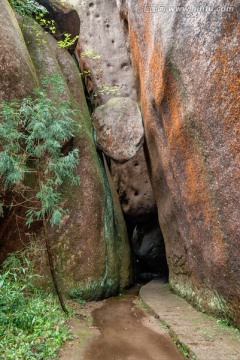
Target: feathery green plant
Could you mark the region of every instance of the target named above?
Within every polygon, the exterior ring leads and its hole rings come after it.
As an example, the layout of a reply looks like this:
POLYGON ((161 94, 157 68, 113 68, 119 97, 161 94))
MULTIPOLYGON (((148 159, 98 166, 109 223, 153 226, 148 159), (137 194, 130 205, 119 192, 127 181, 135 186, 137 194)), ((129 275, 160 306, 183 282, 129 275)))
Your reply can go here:
MULTIPOLYGON (((46 90, 42 89, 35 89, 35 98, 30 97, 24 98, 21 102, 14 100, 8 103, 3 101, 0 116, 2 120, 0 126, 0 139, 2 150, 0 153, 0 178, 2 179, 5 191, 12 190, 14 194, 21 194, 22 198, 22 207, 27 202, 27 217, 26 222, 29 226, 34 220, 43 220, 46 216, 50 216, 50 221, 52 225, 59 225, 63 216, 67 211, 62 208, 61 201, 61 195, 58 190, 59 186, 66 182, 74 184, 79 184, 79 178, 74 175, 74 170, 77 166, 79 157, 77 149, 70 150, 68 154, 64 156, 61 150, 62 144, 72 138, 77 128, 76 122, 74 121, 75 111, 71 109, 69 101, 57 101, 48 97, 46 90), (26 180, 31 177, 34 179, 29 186, 26 180)), ((61 83, 58 77, 51 77, 48 82, 52 82, 55 89, 55 95, 59 96, 61 89, 61 83)), ((6 204, 3 199, 0 202, 1 209, 5 206, 11 207, 18 206, 18 201, 14 196, 11 204, 6 204)))
POLYGON ((49 242, 48 228, 47 223, 49 219, 51 226, 60 226, 63 216, 69 212, 62 205, 62 197, 59 187, 64 184, 79 185, 79 177, 74 173, 79 161, 78 149, 73 149, 64 155, 62 151, 62 145, 70 140, 79 128, 74 119, 76 113, 71 107, 70 102, 61 100, 63 89, 63 83, 60 77, 56 75, 44 80, 44 85, 50 87, 51 83, 51 98, 49 98, 46 89, 36 89, 33 97, 28 97, 20 101, 15 100, 8 102, 3 102, 0 106, 0 142, 1 146, 0 157, 0 180, 3 185, 3 195, 0 201, 1 214, 7 211, 14 213, 15 209, 20 207, 25 209, 25 223, 29 226, 36 221, 42 221, 46 246, 54 284, 62 307, 66 311, 57 283, 49 242), (12 195, 10 202, 8 196, 3 196, 10 191, 12 195))

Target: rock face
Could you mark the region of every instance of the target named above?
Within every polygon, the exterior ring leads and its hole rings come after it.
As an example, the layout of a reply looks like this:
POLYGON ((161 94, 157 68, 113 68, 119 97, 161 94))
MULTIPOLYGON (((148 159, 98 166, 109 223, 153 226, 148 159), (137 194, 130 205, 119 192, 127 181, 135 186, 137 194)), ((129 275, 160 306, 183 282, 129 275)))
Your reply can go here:
POLYGON ((113 159, 119 162, 125 162, 134 157, 143 144, 144 136, 144 131, 142 123, 142 119, 140 111, 136 103, 128 97, 123 98, 112 98, 104 105, 97 107, 93 114, 92 119, 93 125, 96 131, 97 144, 109 158, 113 159))
POLYGON ((143 148, 141 148, 134 158, 123 164, 119 164, 113 161, 111 163, 111 171, 114 183, 118 192, 123 211, 129 221, 133 224, 147 222, 157 213, 156 204, 151 185, 145 159, 143 148))
MULTIPOLYGON (((136 94, 133 71, 131 64, 129 49, 125 36, 128 32, 128 24, 122 29, 116 1, 92 1, 88 0, 83 2, 78 1, 76 6, 81 22, 81 30, 78 44, 75 53, 82 71, 85 84, 91 102, 97 114, 99 110, 98 106, 105 104, 113 97, 124 97, 130 103, 130 97, 135 102, 136 94)), ((124 212, 134 224, 138 217, 141 222, 145 216, 156 209, 143 150, 139 150, 143 139, 142 126, 140 119, 135 122, 126 112, 127 108, 121 116, 121 121, 116 121, 110 108, 107 122, 111 127, 111 134, 106 128, 96 124, 94 115, 93 120, 96 128, 99 145, 110 158, 115 160, 111 163, 111 172, 116 188, 119 193, 121 204, 124 212), (123 164, 116 163, 120 161, 127 162, 123 164)))
MULTIPOLYGON (((30 56, 29 55, 24 39, 13 11, 9 5, 8 1, 4 0, 0 2, 0 100, 8 101, 12 99, 20 99, 31 94, 38 85, 38 79, 30 56)), ((0 217, 0 262, 6 258, 8 252, 16 250, 20 244, 20 239, 18 242, 14 234, 12 241, 7 241, 10 239, 6 239, 6 233, 12 228, 17 233, 16 221, 10 226, 5 225, 11 222, 11 213, 4 220, 0 217)), ((2 198, 3 194, 2 185, 1 183, 0 195, 2 198)))
MULTIPOLYGON (((111 97, 130 97, 135 101, 140 101, 145 131, 145 151, 147 155, 150 178, 157 206, 159 221, 164 238, 172 288, 203 309, 228 317, 239 326, 240 322, 240 311, 239 184, 238 170, 239 158, 239 120, 238 43, 239 29, 237 8, 240 1, 232 0, 230 7, 222 0, 210 0, 205 8, 198 9, 194 0, 176 0, 173 7, 163 0, 160 7, 151 6, 142 1, 126 0, 90 1, 68 0, 75 4, 81 21, 81 33, 75 54, 82 70, 89 97, 94 107, 106 104, 111 97)), ((25 33, 26 42, 30 42, 28 54, 13 15, 5 0, 1 2, 2 38, 0 94, 2 98, 21 97, 32 91, 38 75, 39 81, 57 70, 66 80, 66 95, 81 101, 82 117, 82 131, 76 140, 82 157, 78 170, 82 178, 82 186, 77 189, 65 189, 72 216, 65 219, 62 230, 55 238, 55 246, 58 251, 58 264, 62 269, 63 284, 68 288, 67 278, 73 279, 68 289, 78 294, 94 293, 96 297, 113 293, 121 284, 127 284, 129 258, 122 218, 114 216, 112 198, 102 161, 98 158, 91 134, 92 130, 80 80, 75 74, 76 69, 70 60, 55 50, 55 46, 43 42, 39 50, 27 29, 25 33), (17 54, 13 60, 12 53, 17 54)), ((125 164, 116 165, 113 160, 111 169, 122 199, 126 199, 132 206, 123 207, 126 214, 133 217, 155 207, 149 191, 144 203, 144 165, 139 173, 134 167, 134 158, 125 164)))
POLYGON ((25 44, 24 40, 13 11, 6 0, 2 0, 0 6, 0 25, 1 29, 0 34, 0 99, 5 100, 16 98, 21 98, 33 91, 37 84, 37 79, 33 65, 25 44))
MULTIPOLYGON (((4 37, 1 44, 8 54, 12 48, 19 49, 17 62, 22 66, 19 76, 21 82, 17 93, 15 83, 1 83, 1 91, 8 94, 3 98, 20 97, 30 93, 34 87, 35 77, 40 85, 44 77, 56 74, 60 75, 64 82, 64 97, 70 100, 73 107, 80 110, 80 114, 77 119, 81 126, 80 131, 73 144, 79 148, 80 160, 77 172, 80 176, 81 182, 80 186, 69 186, 63 189, 65 197, 64 206, 69 209, 69 215, 65 217, 60 230, 50 229, 52 247, 59 281, 63 291, 74 296, 89 299, 94 299, 115 294, 121 288, 129 284, 130 259, 128 239, 125 225, 117 198, 112 192, 102 160, 96 151, 90 117, 86 102, 79 71, 73 59, 67 51, 58 48, 55 40, 49 35, 44 34, 41 28, 31 20, 24 19, 24 27, 20 22, 28 50, 25 47, 23 38, 13 13, 9 9, 8 3, 3 2, 0 6, 1 10, 0 14, 12 15, 7 18, 9 30, 15 26, 16 30, 15 38, 4 37)), ((18 238, 20 233, 22 242, 27 241, 29 235, 23 225, 16 229, 15 221, 9 221, 4 231, 4 237, 0 240, 1 253, 12 250, 13 240, 18 238)), ((40 259, 45 256, 35 249, 33 256, 40 259)), ((9 62, 9 68, 3 68, 8 75, 12 69, 13 62, 9 62)), ((43 272, 49 267, 43 262, 43 272)))
POLYGON ((141 103, 146 136, 146 145, 150 162, 150 175, 158 208, 159 220, 165 241, 172 288, 202 308, 230 317, 236 324, 240 325, 240 303, 239 190, 239 178, 236 170, 239 168, 239 94, 239 81, 237 75, 239 57, 238 48, 239 25, 237 7, 240 1, 231 1, 231 8, 225 6, 225 1, 209 1, 210 10, 196 10, 196 2, 192 0, 177 0, 174 5, 192 8, 188 11, 172 11, 168 1, 161 2, 165 10, 152 10, 141 1, 118 1, 120 12, 129 29, 128 41, 130 46, 139 99, 141 103))
POLYGON ((81 23, 81 30, 78 44, 75 53, 82 70, 91 72, 85 76, 85 81, 88 92, 95 107, 104 103, 114 96, 119 96, 124 97, 129 96, 135 100, 136 94, 133 72, 124 36, 124 30, 122 29, 116 3, 115 1, 95 0, 78 1, 68 0, 76 7, 81 23))

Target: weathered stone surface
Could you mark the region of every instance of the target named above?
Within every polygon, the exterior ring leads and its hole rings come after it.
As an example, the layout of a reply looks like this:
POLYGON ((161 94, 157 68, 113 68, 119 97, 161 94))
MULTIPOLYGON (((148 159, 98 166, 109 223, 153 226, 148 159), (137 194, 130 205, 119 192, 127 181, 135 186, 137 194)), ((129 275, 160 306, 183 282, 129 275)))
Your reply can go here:
POLYGON ((143 148, 141 148, 133 158, 124 164, 119 164, 114 161, 111 162, 111 172, 115 186, 118 192, 123 211, 131 223, 141 223, 149 220, 157 211, 156 204, 151 185, 145 159, 143 148))
POLYGON ((143 129, 141 113, 136 102, 134 102, 129 96, 124 98, 112 98, 107 103, 96 108, 92 116, 93 125, 96 131, 97 141, 98 146, 102 149, 107 156, 119 162, 123 162, 128 160, 135 156, 137 152, 142 146, 144 139, 144 129, 143 129))
POLYGON ((7 100, 15 98, 21 98, 32 92, 37 83, 37 79, 33 65, 25 44, 18 24, 13 11, 6 0, 2 0, 0 4, 0 100, 7 100))
POLYGON ((128 239, 125 225, 118 198, 114 195, 114 190, 110 183, 110 177, 106 177, 105 169, 97 155, 92 136, 91 120, 88 111, 78 68, 69 54, 64 50, 58 48, 55 40, 51 37, 51 49, 55 49, 55 54, 71 94, 77 102, 81 110, 81 114, 79 119, 81 126, 79 137, 74 141, 80 152, 80 160, 78 171, 81 181, 81 187, 66 188, 66 205, 70 210, 71 216, 59 231, 60 240, 57 235, 58 265, 64 280, 64 288, 74 295, 76 293, 85 298, 92 299, 110 295, 117 292, 118 288, 124 288, 130 281, 130 259, 128 239), (62 248, 63 244, 68 256, 75 260, 71 263, 62 258, 62 248), (68 281, 72 278, 72 284, 68 281))
POLYGON ((81 31, 77 47, 75 53, 80 65, 82 71, 90 71, 90 74, 84 78, 89 95, 95 107, 107 102, 112 96, 120 96, 122 97, 129 96, 135 99, 136 95, 134 82, 134 78, 128 51, 126 44, 123 30, 121 27, 119 15, 117 9, 116 1, 94 0, 88 0, 84 1, 76 0, 68 0, 74 5, 78 12, 81 23, 81 31))
MULTIPOLYGON (((129 45, 126 36, 128 32, 128 23, 123 20, 123 29, 121 26, 121 21, 115 1, 80 1, 68 0, 77 8, 81 21, 81 29, 80 36, 75 53, 83 73, 83 76, 89 96, 89 102, 92 102, 93 108, 106 103, 111 97, 131 97, 134 101, 136 98, 136 94, 133 71, 129 54, 129 45), (84 73, 84 71, 90 71, 90 73, 84 73)), ((137 161, 141 161, 138 166, 134 167, 134 158, 125 166, 112 161, 111 172, 114 178, 114 182, 119 193, 124 213, 131 217, 132 222, 140 221, 154 211, 156 211, 155 202, 153 198, 144 157, 142 151, 141 160, 137 154, 137 161), (139 195, 135 195, 135 187, 139 188, 139 195)), ((123 129, 114 136, 117 151, 120 151, 121 142, 119 136, 126 134, 127 143, 124 148, 127 149, 135 145, 130 143, 130 132, 127 124, 132 120, 128 117, 124 121, 123 129)), ((100 130, 104 141, 109 141, 105 131, 100 130)), ((116 160, 126 161, 126 158, 122 156, 116 160)), ((115 125, 114 116, 110 121, 115 125)), ((107 153, 111 158, 113 154, 107 153)), ((135 129, 135 136, 137 133, 135 129)))
MULTIPOLYGON (((58 61, 52 48, 50 43, 50 39, 54 40, 51 35, 45 33, 41 26, 32 19, 28 18, 20 18, 19 16, 19 21, 25 41, 27 45, 30 56, 39 80, 41 85, 43 78, 53 76, 51 75, 61 74, 61 69, 59 65, 58 61)), ((67 86, 64 94, 66 98, 70 96, 67 86)))
MULTIPOLYGON (((239 59, 238 44, 239 28, 237 8, 240 2, 232 0, 232 10, 210 11, 169 11, 169 1, 160 2, 167 7, 165 12, 150 13, 142 1, 118 1, 129 27, 129 40, 139 97, 141 101, 151 172, 151 180, 158 207, 159 219, 166 245, 171 285, 176 291, 209 310, 232 318, 236 323, 240 324, 240 301, 239 192, 239 181, 237 169, 239 169, 239 95, 238 64, 239 59)), ((173 3, 177 6, 196 6, 196 2, 179 0, 173 3)), ((225 6, 225 1, 208 1, 208 5, 216 8, 225 6)))
MULTIPOLYGON (((50 229, 52 249, 59 280, 62 290, 66 293, 88 299, 98 298, 115 294, 121 288, 129 284, 130 262, 129 246, 126 229, 122 214, 119 210, 120 205, 116 204, 117 196, 113 202, 112 194, 103 164, 97 153, 93 137, 92 125, 85 98, 80 75, 75 62, 67 51, 58 49, 55 40, 49 35, 45 35, 39 26, 30 20, 24 21, 23 32, 34 67, 41 85, 43 78, 56 74, 60 75, 65 83, 63 98, 71 101, 73 107, 81 111, 77 119, 81 126, 78 136, 74 140, 74 145, 79 148, 80 160, 77 170, 81 180, 80 186, 68 186, 62 189, 65 197, 64 204, 69 210, 69 215, 65 217, 60 230, 50 229)), ((12 250, 9 240, 17 240, 20 234, 22 243, 28 242, 29 230, 25 228, 22 222, 17 224, 13 216, 13 221, 8 223, 5 230, 4 243, 1 243, 1 255, 3 248, 5 252, 12 250)), ((43 273, 49 267, 43 253, 35 248, 33 254, 41 264, 43 273)), ((12 91, 7 86, 6 91, 12 91)))

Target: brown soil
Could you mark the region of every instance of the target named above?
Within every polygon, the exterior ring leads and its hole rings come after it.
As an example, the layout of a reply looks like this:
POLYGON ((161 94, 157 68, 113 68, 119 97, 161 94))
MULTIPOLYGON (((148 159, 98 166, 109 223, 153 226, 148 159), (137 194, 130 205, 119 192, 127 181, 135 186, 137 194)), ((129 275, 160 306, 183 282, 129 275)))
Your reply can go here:
POLYGON ((107 300, 101 308, 95 309, 92 313, 94 324, 100 331, 100 335, 96 337, 87 348, 84 354, 84 360, 180 360, 184 359, 176 347, 168 336, 165 330, 160 327, 160 322, 151 316, 147 316, 136 304, 136 298, 132 295, 125 295, 121 298, 114 298, 107 300))

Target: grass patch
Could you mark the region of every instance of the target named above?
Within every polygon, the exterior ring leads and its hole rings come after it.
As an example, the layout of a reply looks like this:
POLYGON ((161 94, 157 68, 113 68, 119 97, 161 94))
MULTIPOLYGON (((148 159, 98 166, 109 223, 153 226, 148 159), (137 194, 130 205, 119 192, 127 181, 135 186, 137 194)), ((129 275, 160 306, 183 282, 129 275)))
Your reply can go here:
POLYGON ((35 286, 37 275, 33 274, 29 261, 22 255, 18 257, 11 255, 5 262, 0 273, 0 358, 5 360, 12 359, 16 360, 45 359, 56 359, 58 350, 63 342, 70 338, 70 332, 66 317, 60 308, 54 296, 35 286))
POLYGON ((185 344, 179 341, 179 340, 175 335, 173 338, 173 341, 180 351, 184 357, 185 357, 190 360, 197 360, 195 355, 193 354, 192 353, 189 347, 185 344))

